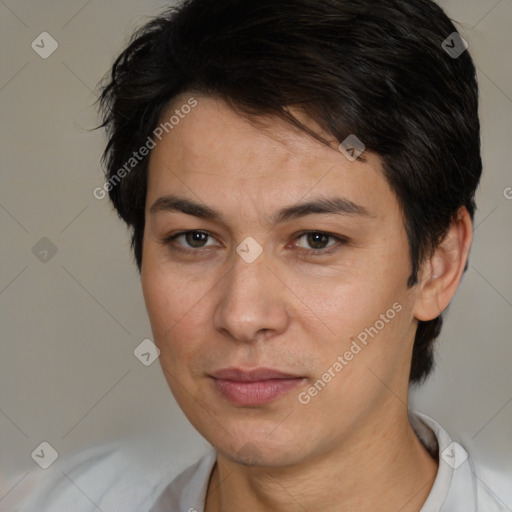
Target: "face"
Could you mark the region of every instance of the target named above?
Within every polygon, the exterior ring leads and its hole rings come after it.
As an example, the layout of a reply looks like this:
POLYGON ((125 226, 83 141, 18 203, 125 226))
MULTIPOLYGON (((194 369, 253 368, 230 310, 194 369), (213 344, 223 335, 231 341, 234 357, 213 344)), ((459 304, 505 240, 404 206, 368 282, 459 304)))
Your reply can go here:
MULTIPOLYGON (((279 466, 297 463, 338 448, 347 440, 381 424, 394 411, 403 410, 407 397, 409 367, 416 322, 413 312, 417 292, 406 285, 411 269, 406 235, 398 202, 383 176, 379 157, 367 152, 352 162, 333 145, 328 147, 281 121, 272 118, 256 124, 240 116, 219 100, 196 96, 197 105, 168 132, 152 151, 149 167, 142 269, 142 285, 155 341, 161 352, 160 362, 174 397, 194 427, 223 455, 238 462, 279 466)), ((173 108, 186 104, 190 96, 181 96, 173 108)))

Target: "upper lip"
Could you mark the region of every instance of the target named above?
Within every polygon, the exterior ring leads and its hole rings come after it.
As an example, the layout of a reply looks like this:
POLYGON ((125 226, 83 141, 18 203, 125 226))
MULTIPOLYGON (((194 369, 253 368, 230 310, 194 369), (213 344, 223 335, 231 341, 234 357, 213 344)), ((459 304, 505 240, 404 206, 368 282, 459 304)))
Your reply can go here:
POLYGON ((301 378, 300 376, 294 375, 270 368, 262 367, 248 370, 243 370, 239 368, 227 368, 219 370, 211 374, 211 376, 217 379, 241 382, 251 382, 262 381, 272 379, 280 379, 301 378))

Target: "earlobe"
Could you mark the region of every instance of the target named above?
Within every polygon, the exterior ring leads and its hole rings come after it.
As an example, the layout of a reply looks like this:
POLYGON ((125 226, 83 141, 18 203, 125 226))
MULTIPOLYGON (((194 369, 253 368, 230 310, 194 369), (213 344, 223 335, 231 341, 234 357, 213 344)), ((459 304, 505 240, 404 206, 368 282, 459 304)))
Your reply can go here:
POLYGON ((473 231, 471 219, 466 208, 461 206, 456 219, 450 225, 445 237, 428 260, 423 263, 418 295, 414 310, 415 318, 421 321, 426 321, 434 319, 444 311, 454 296, 464 272, 473 236, 473 231))

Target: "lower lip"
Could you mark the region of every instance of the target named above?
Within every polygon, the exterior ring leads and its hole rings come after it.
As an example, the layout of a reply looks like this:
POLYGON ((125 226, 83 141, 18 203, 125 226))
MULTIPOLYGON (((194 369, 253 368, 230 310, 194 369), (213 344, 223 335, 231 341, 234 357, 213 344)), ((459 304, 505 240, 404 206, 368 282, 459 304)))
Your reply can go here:
POLYGON ((218 379, 212 379, 217 390, 227 399, 239 405, 254 406, 262 405, 274 400, 289 391, 304 380, 301 378, 292 378, 288 379, 271 379, 262 381, 250 382, 233 381, 218 379))

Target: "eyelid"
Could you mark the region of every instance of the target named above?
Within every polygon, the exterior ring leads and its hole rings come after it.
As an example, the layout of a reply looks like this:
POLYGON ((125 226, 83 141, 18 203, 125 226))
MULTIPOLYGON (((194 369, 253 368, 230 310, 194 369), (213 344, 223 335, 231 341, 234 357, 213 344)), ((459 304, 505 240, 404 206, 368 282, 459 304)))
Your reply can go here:
POLYGON ((306 249, 299 247, 298 249, 304 253, 308 255, 316 256, 327 255, 338 250, 340 246, 348 243, 349 239, 343 236, 320 230, 305 230, 293 236, 293 240, 297 240, 305 235, 312 234, 319 234, 324 235, 335 240, 337 242, 330 245, 323 249, 306 249))
MULTIPOLYGON (((162 242, 165 245, 172 245, 173 241, 181 236, 186 235, 190 233, 200 233, 205 235, 212 239, 216 238, 210 232, 202 230, 186 230, 184 231, 178 232, 168 236, 163 239, 162 242)), ((211 245, 198 248, 192 248, 188 249, 184 247, 177 245, 179 246, 171 246, 175 250, 181 250, 187 252, 197 252, 202 249, 212 247, 211 245)))

